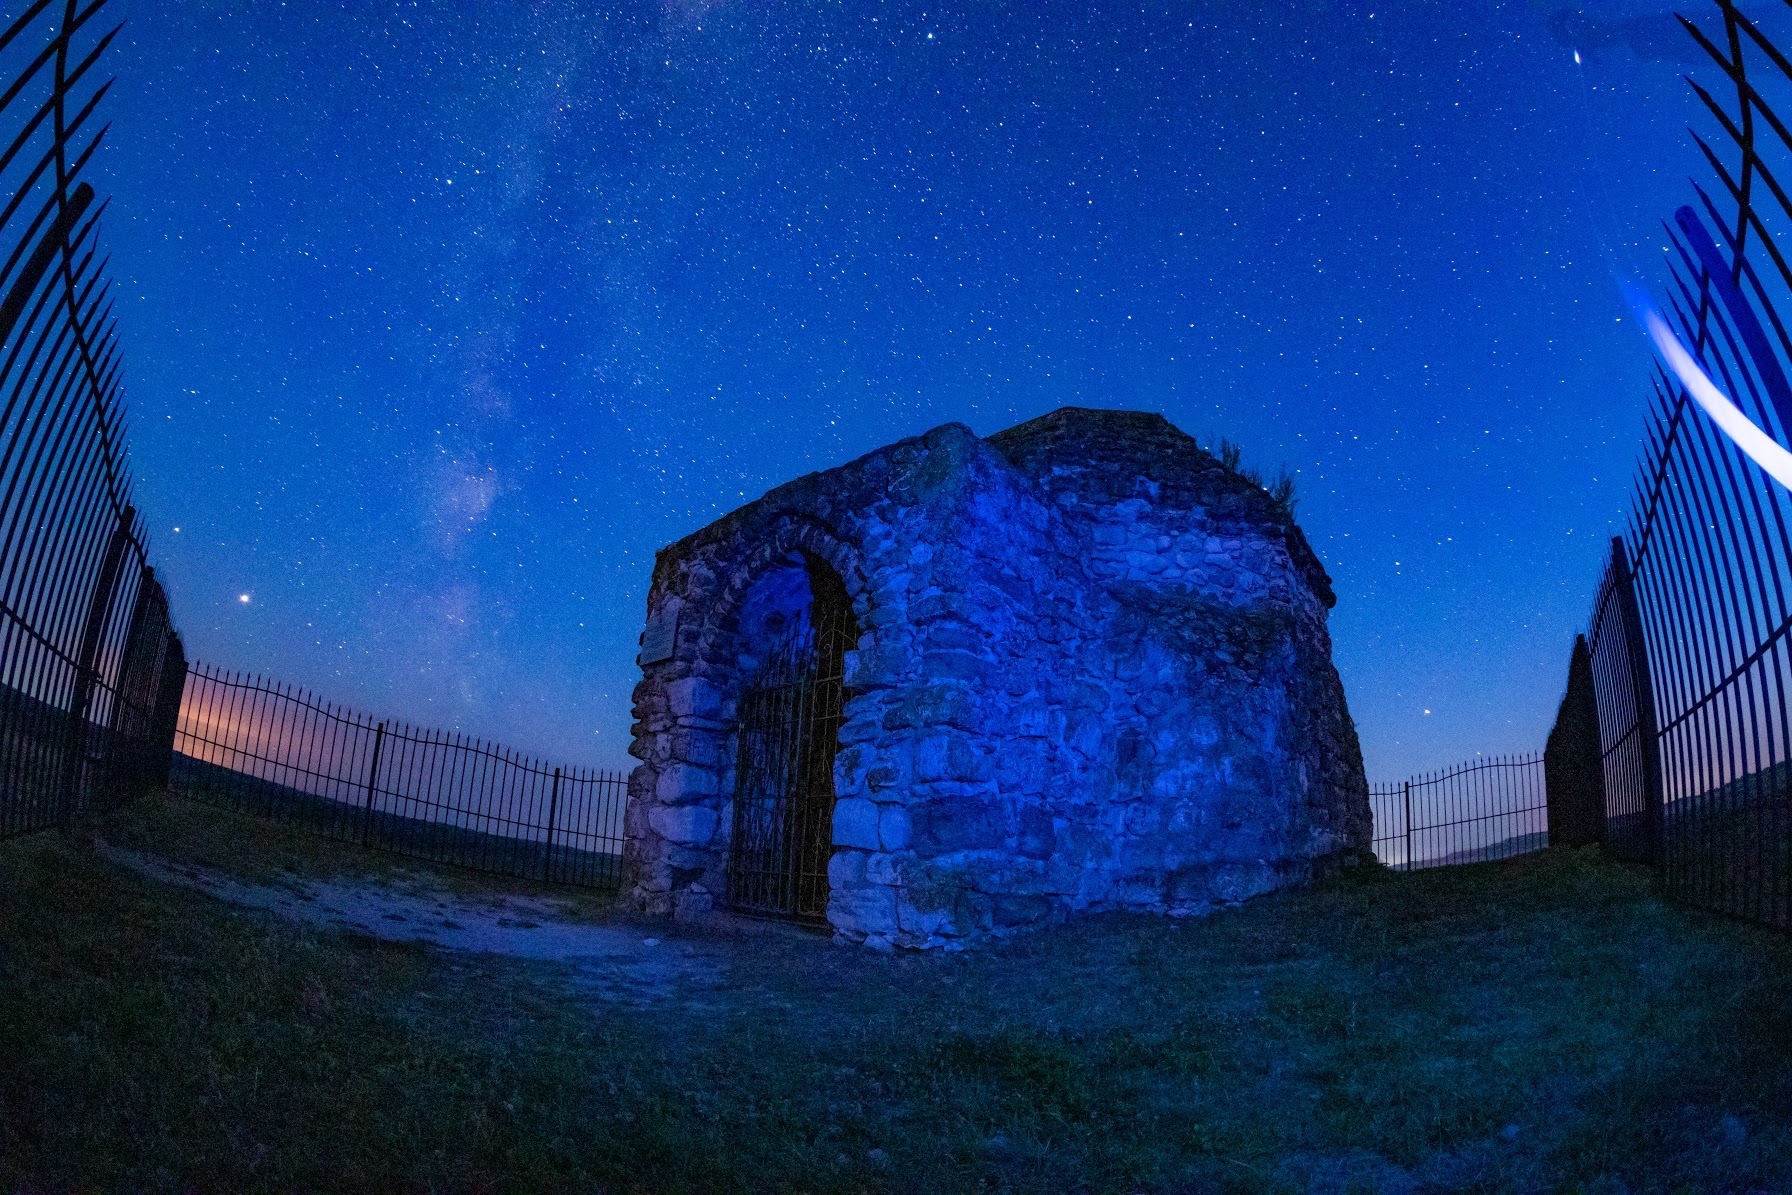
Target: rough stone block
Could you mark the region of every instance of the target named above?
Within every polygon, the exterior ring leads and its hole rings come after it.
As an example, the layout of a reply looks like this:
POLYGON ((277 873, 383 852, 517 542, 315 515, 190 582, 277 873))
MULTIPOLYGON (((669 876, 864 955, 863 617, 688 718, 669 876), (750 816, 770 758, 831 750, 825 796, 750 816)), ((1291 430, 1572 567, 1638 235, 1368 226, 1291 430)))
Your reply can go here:
POLYGON ((882 720, 882 728, 892 731, 922 728, 950 727, 970 731, 979 730, 984 724, 981 702, 974 688, 960 683, 929 681, 906 688, 885 710, 882 720))
POLYGON ((713 853, 701 847, 669 845, 665 857, 667 864, 676 871, 681 871, 693 874, 692 882, 696 882, 702 875, 714 869, 715 859, 713 853))
POLYGON ((701 729, 679 728, 671 731, 668 737, 671 759, 687 764, 709 769, 716 769, 720 766, 724 737, 717 732, 701 729))
POLYGON ((908 810, 904 806, 892 804, 880 807, 878 826, 878 838, 883 851, 899 851, 908 849, 911 844, 913 835, 912 819, 908 810))
POLYGON ((1003 843, 1008 838, 1007 809, 998 798, 974 796, 932 798, 911 807, 911 834, 914 847, 925 855, 935 855, 989 847, 1003 843))
POLYGON ((917 781, 956 781, 979 782, 991 779, 994 771, 992 759, 978 751, 974 742, 967 735, 952 733, 936 733, 919 738, 914 747, 914 768, 917 781))
POLYGON ((722 694, 712 683, 699 677, 688 677, 669 682, 666 686, 667 705, 671 714, 678 718, 690 717, 712 719, 720 715, 722 708, 722 694))
POLYGON ((843 747, 835 758, 834 769, 835 794, 842 797, 861 795, 868 789, 868 775, 876 756, 875 748, 871 744, 862 742, 843 747))
POLYGON ((706 891, 696 890, 688 887, 675 893, 673 914, 676 919, 701 920, 711 913, 714 907, 714 896, 706 891))
POLYGON ((1086 760, 1095 761, 1105 758, 1104 745, 1117 736, 1109 736, 1107 721, 1101 711, 1083 709, 1070 711, 1066 715, 1064 737, 1067 745, 1086 760))
POLYGON ((848 701, 846 722, 839 728, 838 739, 844 745, 875 741, 881 736, 885 717, 877 705, 865 698, 857 698, 848 701))
POLYGON ((896 893, 894 889, 880 885, 861 883, 833 887, 828 910, 828 920, 837 933, 851 941, 863 941, 870 935, 894 936, 898 931, 896 920, 896 893))
POLYGON ((1018 833, 1017 850, 1025 857, 1042 860, 1052 857, 1056 846, 1053 819, 1044 809, 1034 803, 1021 804, 1018 813, 1018 833))
POLYGON ((1036 741, 1021 740, 1012 744, 1009 749, 996 755, 994 777, 1001 791, 1035 798, 1045 794, 1047 783, 1048 760, 1046 753, 1036 741))
POLYGON ((1031 696, 1010 705, 1005 723, 1013 736, 1028 738, 1043 737, 1049 735, 1052 722, 1052 710, 1045 700, 1038 696, 1031 696))
POLYGON ((682 763, 675 763, 668 766, 660 775, 654 790, 655 796, 662 804, 673 806, 711 800, 719 794, 719 779, 715 770, 682 763))
POLYGON ((893 854, 885 852, 867 854, 865 875, 868 883, 889 887, 898 887, 902 885, 904 868, 912 857, 906 853, 900 854, 893 854))
POLYGON ((980 654, 988 649, 990 638, 988 633, 982 629, 955 622, 941 622, 925 627, 918 639, 924 651, 961 651, 980 654))
POLYGON ((850 653, 846 665, 846 686, 853 690, 887 689, 900 683, 910 664, 910 653, 905 643, 899 640, 891 642, 881 641, 874 645, 850 653))
POLYGON ((983 685, 993 677, 1000 675, 1000 671, 989 661, 980 656, 967 651, 928 651, 923 654, 920 661, 920 675, 928 681, 955 681, 983 685))
POLYGON ((967 889, 959 892, 953 908, 953 928, 960 937, 989 932, 993 927, 993 899, 989 894, 967 889))
POLYGON ((876 760, 867 772, 866 787, 873 800, 884 801, 899 801, 907 799, 912 775, 912 750, 907 743, 886 741, 880 749, 876 760))
POLYGON ((967 624, 973 623, 976 616, 975 608, 964 595, 957 593, 934 592, 921 595, 910 602, 910 621, 918 627, 944 619, 954 619, 967 624))
POLYGON ((719 820, 718 814, 713 810, 701 805, 663 806, 650 811, 650 824, 655 831, 671 843, 686 844, 705 844, 713 839, 719 820))
POLYGON ((848 798, 836 800, 833 821, 833 841, 836 846, 875 850, 880 846, 878 806, 867 800, 848 798))

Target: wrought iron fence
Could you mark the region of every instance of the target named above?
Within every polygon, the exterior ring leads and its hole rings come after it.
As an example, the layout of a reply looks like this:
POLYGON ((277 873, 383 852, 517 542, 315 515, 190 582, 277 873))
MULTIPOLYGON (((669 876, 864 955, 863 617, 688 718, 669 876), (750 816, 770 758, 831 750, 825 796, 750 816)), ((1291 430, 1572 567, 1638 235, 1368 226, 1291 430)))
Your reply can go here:
POLYGON ((100 32, 96 19, 103 2, 35 0, 0 36, 0 202, 0 503, 0 838, 58 825, 79 809, 122 802, 165 780, 186 660, 153 571, 131 499, 115 321, 96 241, 101 210, 91 185, 79 178, 104 136, 95 111, 110 84, 97 82, 96 64, 118 29, 100 32))
POLYGON ((169 788, 199 800, 300 825, 331 837, 435 862, 512 876, 591 887, 618 887, 626 778, 623 774, 554 766, 469 736, 384 720, 327 703, 300 688, 202 665, 192 667, 180 711, 169 788))
MULTIPOLYGON (((1789 928, 1788 754, 1792 751, 1792 643, 1792 504, 1787 494, 1700 409, 1675 374, 1658 368, 1626 534, 1615 540, 1588 622, 1605 796, 1605 845, 1617 856, 1656 867, 1669 894, 1703 908, 1789 928)), ((1689 34, 1721 71, 1731 107, 1695 80, 1691 85, 1723 133, 1710 141, 1694 135, 1721 188, 1695 188, 1698 203, 1680 208, 1669 223, 1668 306, 1677 333, 1706 372, 1755 423, 1781 444, 1792 442, 1792 341, 1774 303, 1792 287, 1792 272, 1774 237, 1792 221, 1792 204, 1781 180, 1792 178, 1792 135, 1758 90, 1792 83, 1792 64, 1730 0, 1717 0, 1721 28, 1710 34, 1682 19, 1689 34)))
POLYGON ((1444 770, 1417 775, 1405 781, 1371 785, 1370 797, 1375 835, 1371 846, 1383 864, 1402 870, 1495 860, 1538 849, 1548 845, 1547 805, 1542 754, 1530 754, 1469 761, 1444 770))

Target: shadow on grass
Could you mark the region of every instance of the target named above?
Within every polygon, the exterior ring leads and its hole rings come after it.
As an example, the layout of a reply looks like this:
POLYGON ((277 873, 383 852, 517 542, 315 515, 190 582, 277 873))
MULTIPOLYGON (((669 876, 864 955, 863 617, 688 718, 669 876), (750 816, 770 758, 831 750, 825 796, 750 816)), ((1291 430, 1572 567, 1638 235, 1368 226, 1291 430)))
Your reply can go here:
POLYGON ((75 839, 51 834, 0 849, 0 1188, 730 1191, 1762 1190, 1792 1183, 1792 1143, 1781 1111, 1792 1103, 1792 949, 1771 934, 1662 905, 1641 874, 1574 851, 1409 875, 1363 872, 1191 921, 1105 915, 957 956, 880 956, 782 936, 736 940, 702 1005, 626 1009, 589 996, 565 967, 388 947, 247 916, 112 867, 75 839))

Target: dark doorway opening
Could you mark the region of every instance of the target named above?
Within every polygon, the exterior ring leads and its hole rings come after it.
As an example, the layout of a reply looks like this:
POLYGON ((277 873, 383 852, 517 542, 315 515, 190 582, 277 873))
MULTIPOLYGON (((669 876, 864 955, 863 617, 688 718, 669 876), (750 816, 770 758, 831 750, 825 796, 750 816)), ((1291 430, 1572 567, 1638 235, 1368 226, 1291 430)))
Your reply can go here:
POLYGON ((742 666, 749 676, 737 704, 738 747, 728 888, 730 907, 744 913, 820 922, 826 916, 834 802, 833 768, 844 711, 844 654, 856 644, 857 632, 845 586, 829 565, 806 557, 794 557, 758 583, 741 607, 742 666))

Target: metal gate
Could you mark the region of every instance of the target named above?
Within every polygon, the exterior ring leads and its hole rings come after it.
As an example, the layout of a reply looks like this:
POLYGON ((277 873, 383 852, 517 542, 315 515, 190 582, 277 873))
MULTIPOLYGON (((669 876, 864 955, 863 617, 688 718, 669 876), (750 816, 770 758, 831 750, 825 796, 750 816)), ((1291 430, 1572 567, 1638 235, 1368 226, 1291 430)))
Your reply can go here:
POLYGON ((825 919, 829 892, 827 870, 831 854, 834 801, 833 768, 844 707, 843 656, 854 641, 850 608, 818 599, 788 630, 737 703, 738 748, 728 895, 731 907, 740 912, 817 921, 825 919))

